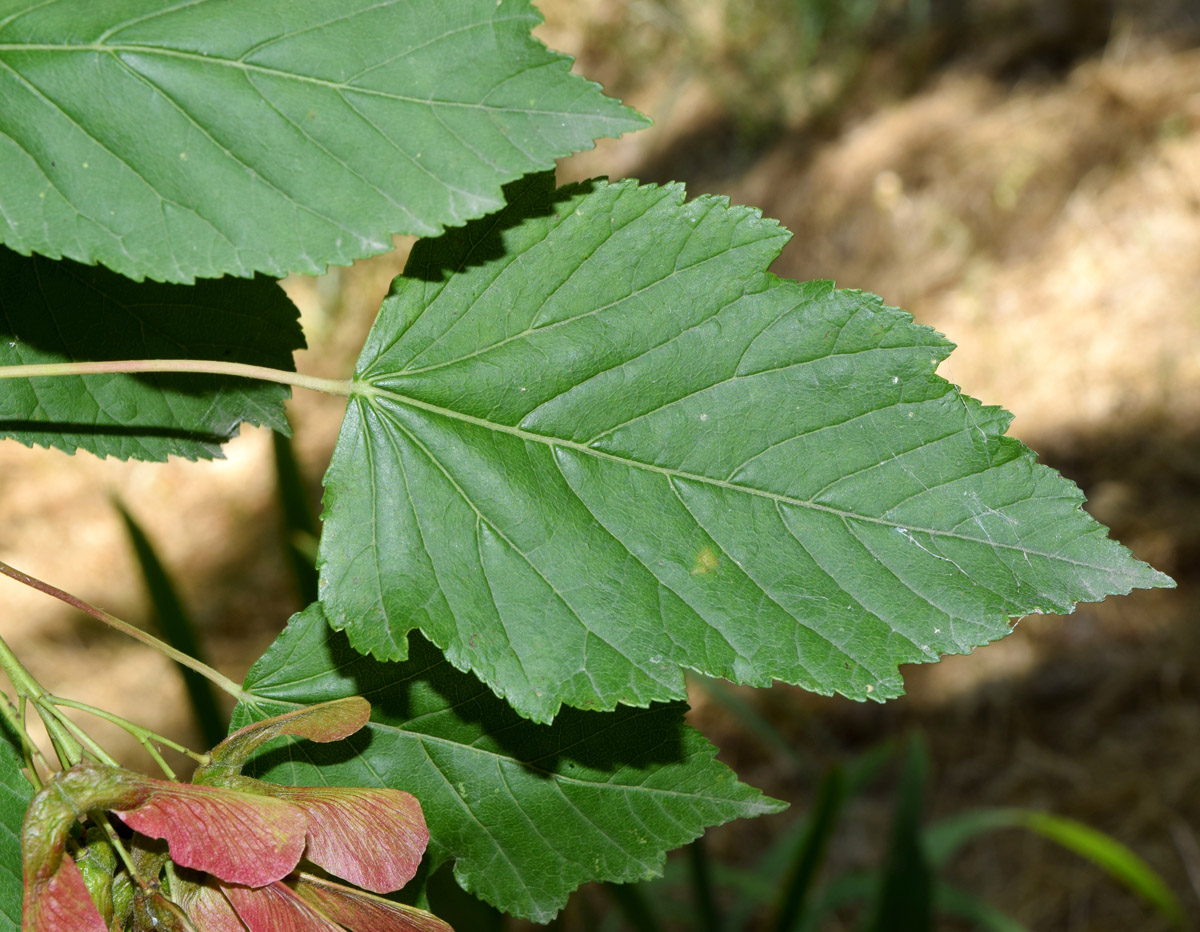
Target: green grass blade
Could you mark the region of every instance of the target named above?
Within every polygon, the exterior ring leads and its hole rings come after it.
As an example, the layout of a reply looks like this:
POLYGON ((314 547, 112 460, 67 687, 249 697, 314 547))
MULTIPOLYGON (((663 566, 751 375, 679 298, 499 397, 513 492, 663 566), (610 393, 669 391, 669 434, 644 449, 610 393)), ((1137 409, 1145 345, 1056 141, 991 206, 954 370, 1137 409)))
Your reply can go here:
POLYGON ((931 864, 935 867, 941 867, 964 845, 978 836, 995 830, 1023 826, 1019 810, 998 808, 979 808, 946 818, 930 825, 925 832, 925 846, 931 864))
POLYGON ((755 737, 767 748, 794 764, 802 764, 803 760, 794 747, 785 740, 776 728, 749 703, 740 696, 735 688, 725 680, 693 674, 688 677, 689 684, 696 686, 711 700, 728 712, 747 732, 755 737))
POLYGON ((816 875, 824 861, 829 841, 847 795, 847 784, 841 767, 835 766, 828 771, 819 788, 809 823, 795 850, 776 915, 775 932, 790 932, 803 914, 807 899, 816 875))
POLYGON ((939 822, 926 832, 926 842, 934 864, 944 863, 964 844, 980 834, 1003 828, 1022 828, 1034 832, 1090 861, 1144 900, 1177 928, 1184 926, 1183 910, 1177 899, 1163 880, 1143 859, 1122 843, 1102 832, 1075 820, 1043 812, 1021 809, 981 809, 939 822))
POLYGON ((826 928, 825 920, 835 912, 856 903, 868 901, 878 890, 881 877, 879 870, 867 870, 848 873, 839 876, 821 889, 815 898, 812 906, 802 918, 800 932, 815 932, 826 928))
POLYGON ((910 744, 901 775, 888 850, 878 894, 870 918, 864 927, 865 932, 926 932, 932 928, 933 872, 924 849, 922 834, 922 818, 926 781, 929 764, 923 742, 915 735, 910 744))
POLYGON ((688 858, 694 906, 697 914, 697 928, 706 932, 721 932, 723 925, 716 901, 711 869, 702 836, 688 846, 688 858))
POLYGON ((276 431, 272 433, 274 462, 276 471, 278 499, 283 521, 284 547, 302 605, 310 604, 318 599, 318 575, 315 567, 316 543, 319 532, 318 523, 297 463, 289 438, 276 431))
POLYGON ((647 897, 639 884, 616 884, 611 883, 603 885, 627 920, 633 932, 663 932, 663 927, 655 914, 647 897))
POLYGON ((939 915, 946 914, 956 916, 969 922, 972 928, 984 932, 1030 932, 1026 927, 986 902, 959 888, 939 881, 935 890, 935 905, 939 915))
MULTIPOLYGON (((149 593, 163 638, 170 646, 201 661, 205 659, 195 627, 177 594, 176 589, 148 537, 121 502, 116 501, 115 505, 122 517, 149 593)), ((207 746, 212 747, 224 738, 227 732, 227 720, 218 706, 212 685, 198 673, 177 664, 185 685, 196 723, 207 746)))
MULTIPOLYGON (((827 771, 818 789, 812 812, 792 822, 750 871, 734 871, 725 865, 718 865, 715 872, 722 887, 734 888, 739 895, 726 918, 729 929, 762 928, 762 916, 772 917, 776 928, 805 928, 811 910, 812 884, 824 858, 824 848, 818 853, 822 832, 832 834, 837 813, 830 811, 831 800, 829 796, 831 772, 827 771), (795 905, 787 905, 788 896, 797 897, 802 901, 795 905), (805 890, 803 874, 811 868, 812 872, 805 890), (764 908, 770 901, 775 907, 768 914, 764 908), (823 822, 814 836, 815 820, 823 822), (786 913, 792 913, 791 924, 787 925, 786 913), (760 918, 756 923, 750 919, 754 913, 760 918)), ((872 784, 896 753, 896 742, 888 740, 870 748, 839 767, 842 797, 837 803, 839 807, 872 784)))
POLYGON ((867 749, 848 763, 845 768, 845 777, 847 797, 854 797, 869 787, 897 753, 897 743, 892 740, 885 740, 867 749))
POLYGON ((1147 902, 1176 927, 1181 928, 1184 924, 1183 911, 1178 901, 1162 879, 1143 859, 1126 846, 1110 836, 1075 820, 1037 811, 1023 811, 1023 826, 1092 862, 1147 902))

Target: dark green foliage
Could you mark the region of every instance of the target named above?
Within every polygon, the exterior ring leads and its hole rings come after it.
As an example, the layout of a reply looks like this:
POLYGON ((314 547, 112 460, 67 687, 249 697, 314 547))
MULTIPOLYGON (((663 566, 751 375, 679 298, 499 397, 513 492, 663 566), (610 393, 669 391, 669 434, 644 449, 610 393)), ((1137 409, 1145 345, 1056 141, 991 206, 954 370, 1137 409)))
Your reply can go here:
MULTIPOLYGON (((0 365, 162 358, 214 360, 293 370, 292 352, 304 346, 296 309, 274 281, 266 278, 209 280, 190 286, 135 282, 102 268, 22 256, 0 246, 0 365)), ((98 455, 161 461, 172 455, 191 459, 219 457, 221 444, 233 437, 243 422, 289 431, 282 405, 291 393, 287 386, 224 376, 180 374, 99 374, 79 376, 0 381, 0 435, 31 445, 51 446, 71 452, 82 448, 98 455)))

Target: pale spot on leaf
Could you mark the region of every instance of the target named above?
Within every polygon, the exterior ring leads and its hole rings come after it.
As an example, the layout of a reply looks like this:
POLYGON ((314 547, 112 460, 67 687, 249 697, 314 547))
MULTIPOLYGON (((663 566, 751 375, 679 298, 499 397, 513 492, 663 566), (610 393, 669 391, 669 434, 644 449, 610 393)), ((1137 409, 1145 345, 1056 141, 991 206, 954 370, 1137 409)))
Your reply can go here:
POLYGON ((716 571, 719 564, 719 560, 714 550, 709 546, 705 545, 696 554, 693 567, 691 571, 691 575, 707 575, 716 571))

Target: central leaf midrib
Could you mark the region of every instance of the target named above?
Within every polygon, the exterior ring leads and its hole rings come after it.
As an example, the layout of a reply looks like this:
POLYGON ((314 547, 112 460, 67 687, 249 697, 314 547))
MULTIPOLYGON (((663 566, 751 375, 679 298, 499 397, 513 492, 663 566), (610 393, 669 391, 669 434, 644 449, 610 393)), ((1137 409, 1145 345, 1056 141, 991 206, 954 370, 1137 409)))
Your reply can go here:
MULTIPOLYGON (((171 58, 208 65, 231 68, 283 80, 291 80, 325 88, 340 93, 349 92, 401 102, 437 107, 460 108, 492 113, 514 113, 524 115, 553 116, 568 116, 575 115, 572 111, 488 105, 483 103, 408 96, 269 67, 216 56, 159 47, 130 44, 102 44, 68 45, 15 43, 0 43, 0 55, 9 52, 31 52, 108 54, 119 60, 122 53, 171 58)), ((593 114, 592 119, 611 122, 622 122, 616 118, 593 114)), ((122 67, 129 68, 128 64, 121 60, 122 67)))
MULTIPOLYGON (((611 639, 590 624, 588 619, 566 596, 526 552, 516 545, 496 523, 483 514, 445 466, 423 442, 409 431, 405 431, 410 439, 454 487, 459 496, 475 513, 477 520, 486 524, 504 543, 513 553, 517 554, 576 620, 585 634, 596 638, 608 647, 617 655, 623 657, 654 682, 658 682, 643 665, 637 663, 620 649, 611 639)), ((481 556, 480 565, 498 620, 508 635, 507 625, 494 596, 493 586, 481 556)), ((520 652, 514 650, 513 654, 527 683, 533 686, 533 680, 525 669, 525 662, 520 652)), ((593 693, 598 697, 604 695, 592 676, 593 693)), ((418 519, 417 524, 418 532, 425 538, 418 519)), ((435 564, 434 573, 438 572, 435 564)))
POLYGON ((1103 570, 1107 568, 1053 553, 1031 550, 1012 544, 1001 543, 941 529, 916 526, 879 517, 866 516, 850 511, 708 476, 648 463, 593 448, 580 442, 535 433, 510 425, 499 423, 420 400, 369 382, 357 382, 357 394, 373 407, 376 399, 381 398, 467 424, 510 435, 522 440, 570 450, 577 453, 662 475, 668 479, 684 480, 763 498, 776 504, 783 504, 831 515, 837 518, 930 535, 935 538, 957 540, 986 546, 991 549, 1012 551, 1027 557, 1036 557, 1094 570, 1103 570))

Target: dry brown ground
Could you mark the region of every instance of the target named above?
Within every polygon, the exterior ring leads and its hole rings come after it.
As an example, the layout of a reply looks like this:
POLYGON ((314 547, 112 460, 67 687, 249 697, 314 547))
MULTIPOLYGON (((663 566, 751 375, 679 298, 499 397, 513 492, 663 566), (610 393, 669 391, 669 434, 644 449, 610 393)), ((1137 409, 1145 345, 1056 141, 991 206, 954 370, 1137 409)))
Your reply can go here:
MULTIPOLYGON (((696 48, 719 48, 724 5, 714 0, 675 3, 690 24, 686 42, 651 15, 667 3, 546 2, 548 42, 581 56, 581 67, 658 120, 655 128, 562 165, 563 178, 602 174, 688 181, 692 192, 715 190, 781 219, 796 235, 774 268, 780 275, 824 278, 880 293, 960 344, 943 373, 971 394, 1015 412, 1014 432, 1085 489, 1091 511, 1137 554, 1177 577, 1180 587, 1082 607, 1073 617, 1027 619, 1013 636, 968 656, 909 671, 910 696, 884 707, 814 699, 785 688, 748 695, 812 763, 798 770, 773 757, 702 700, 695 716, 745 778, 804 808, 815 772, 888 736, 920 729, 936 761, 932 813, 943 816, 980 805, 1025 805, 1079 818, 1129 843, 1163 873, 1193 916, 1200 914, 1200 707, 1197 563, 1200 543, 1200 53, 1170 35, 1120 31, 1102 51, 1050 72, 1004 70, 1013 50, 980 39, 977 55, 940 60, 918 75, 871 61, 832 112, 811 106, 827 85, 779 80, 770 133, 749 133, 731 110, 742 98, 695 66, 696 48)), ((0 557, 133 621, 147 617, 144 595, 110 499, 119 495, 159 545, 223 670, 239 677, 295 607, 278 548, 268 437, 247 430, 217 464, 131 464, 0 444, 0 557)), ((33 592, 5 582, 0 589, 0 633, 51 688, 193 741, 178 680, 167 665, 33 592)), ((1014 832, 976 845, 953 867, 953 878, 1038 930, 1162 929, 1144 908, 1076 858, 1014 832)), ((403 247, 394 255, 286 286, 303 310, 312 353, 298 359, 301 371, 344 375, 390 278, 403 265, 403 247)), ((301 395, 291 407, 300 461, 315 487, 337 431, 339 402, 301 395)), ((888 796, 881 792, 856 806, 834 854, 838 864, 868 863, 880 853, 888 796)), ((779 823, 761 820, 712 837, 720 858, 759 848, 779 823)), ((130 763, 144 765, 137 747, 109 735, 130 763)))

